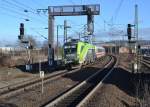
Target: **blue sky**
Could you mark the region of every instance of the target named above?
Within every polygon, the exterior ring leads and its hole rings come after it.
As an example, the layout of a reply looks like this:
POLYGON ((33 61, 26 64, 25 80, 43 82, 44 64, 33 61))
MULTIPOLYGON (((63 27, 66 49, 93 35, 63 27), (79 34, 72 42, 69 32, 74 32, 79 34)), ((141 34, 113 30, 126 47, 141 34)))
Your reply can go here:
MULTIPOLYGON (((25 25, 25 31, 27 35, 33 35, 36 39, 40 41, 44 41, 44 39, 38 34, 41 34, 47 37, 47 30, 43 28, 48 27, 47 22, 47 14, 36 14, 36 9, 43 8, 47 8, 48 6, 59 5, 88 4, 100 4, 101 8, 100 11, 100 15, 96 16, 95 17, 94 22, 95 20, 95 29, 96 39, 99 40, 110 40, 121 38, 120 36, 116 36, 108 35, 113 31, 109 29, 113 28, 117 31, 125 31, 126 29, 126 24, 135 22, 134 21, 134 5, 138 3, 139 11, 139 35, 140 35, 142 39, 149 39, 150 27, 150 16, 148 11, 150 10, 150 0, 4 0, 0 0, 0 19, 1 17, 0 24, 0 43, 3 42, 13 42, 17 41, 17 37, 19 33, 19 23, 23 22, 25 25), (25 13, 24 11, 25 9, 29 11, 31 12, 25 13), (113 27, 109 27, 111 23, 114 23, 113 27), (121 1, 122 1, 121 6, 119 9, 119 5, 121 1), (105 28, 104 27, 104 20, 106 21, 105 28), (23 19, 28 19, 31 21, 26 21, 23 19)), ((74 36, 76 31, 80 31, 83 25, 86 24, 86 16, 80 16, 72 17, 68 16, 70 17, 56 17, 55 20, 55 26, 59 24, 61 24, 62 25, 64 20, 67 20, 69 25, 73 27, 68 31, 68 32, 70 36, 74 36)), ((61 35, 63 35, 63 31, 61 28, 59 33, 61 39, 61 35)))

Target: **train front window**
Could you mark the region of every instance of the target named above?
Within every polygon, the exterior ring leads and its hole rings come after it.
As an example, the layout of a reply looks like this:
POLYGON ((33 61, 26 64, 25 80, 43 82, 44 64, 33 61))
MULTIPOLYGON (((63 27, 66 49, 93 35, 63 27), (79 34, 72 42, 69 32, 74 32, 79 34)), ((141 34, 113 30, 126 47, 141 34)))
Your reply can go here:
POLYGON ((67 54, 75 54, 77 51, 77 46, 75 45, 66 45, 68 46, 64 46, 64 53, 67 54))

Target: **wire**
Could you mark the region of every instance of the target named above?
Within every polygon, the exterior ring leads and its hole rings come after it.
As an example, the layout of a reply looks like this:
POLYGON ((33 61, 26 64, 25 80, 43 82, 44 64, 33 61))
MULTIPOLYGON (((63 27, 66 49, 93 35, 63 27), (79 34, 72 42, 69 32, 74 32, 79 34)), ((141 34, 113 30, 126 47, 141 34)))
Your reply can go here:
POLYGON ((29 6, 26 5, 15 0, 11 0, 11 1, 24 7, 26 7, 23 9, 28 8, 29 8, 33 11, 30 11, 34 14, 35 14, 35 10, 29 6))
POLYGON ((83 0, 81 0, 81 4, 83 4, 83 0))
POLYGON ((71 20, 67 19, 68 23, 69 22, 74 26, 82 26, 86 24, 78 24, 75 22, 71 20))
POLYGON ((43 35, 37 31, 36 31, 32 28, 30 29, 33 31, 43 38, 47 40, 49 39, 43 35))
POLYGON ((121 0, 117 9, 116 8, 116 13, 114 19, 115 21, 118 15, 122 5, 124 0, 121 0))
POLYGON ((0 6, 0 8, 6 10, 4 11, 9 11, 13 13, 19 14, 19 15, 28 17, 28 16, 24 14, 19 12, 6 7, 0 6))
POLYGON ((22 7, 15 4, 11 2, 6 0, 1 0, 4 2, 10 5, 12 5, 22 10, 24 10, 24 8, 22 8, 22 7))
POLYGON ((122 5, 124 1, 125 0, 120 0, 120 1, 115 11, 110 20, 110 23, 107 25, 110 26, 109 31, 110 32, 112 33, 110 33, 113 37, 114 33, 118 30, 113 26, 116 25, 115 22, 116 20, 122 5))
POLYGON ((39 7, 39 6, 42 7, 40 6, 44 7, 46 6, 41 3, 37 2, 37 0, 30 0, 39 7))
MULTIPOLYGON (((14 6, 18 8, 22 9, 24 8, 18 7, 15 3, 15 5, 12 3, 5 0, 2 1, 4 1, 8 4, 10 5, 10 6, 4 7, 4 5, 0 7, 2 8, 2 9, 6 11, 11 12, 14 14, 18 14, 20 16, 25 16, 30 18, 31 19, 37 20, 37 21, 42 23, 43 25, 43 23, 47 24, 47 22, 45 22, 45 20, 38 19, 37 16, 35 19, 35 17, 30 15, 29 17, 28 15, 18 12, 20 10, 17 9, 16 11, 16 8, 10 7, 13 6, 14 6), (8 9, 8 7, 9 7, 9 8, 8 9), (11 8, 11 9, 10 10, 10 8, 11 8)), ((31 20, 30 19, 30 21, 31 21, 31 20)))
MULTIPOLYGON (((18 16, 14 15, 1 11, 0 11, 2 14, 13 18, 21 19, 26 20, 26 18, 20 17, 16 17, 18 16)), ((5 11, 5 10, 4 9, 4 11, 5 11)))
POLYGON ((113 14, 110 20, 110 22, 111 20, 113 25, 113 21, 115 21, 116 20, 120 10, 122 5, 124 1, 125 0, 120 0, 120 1, 114 13, 114 17, 113 18, 113 14))
MULTIPOLYGON (((42 16, 40 15, 35 12, 37 10, 35 9, 34 9, 29 6, 19 2, 15 0, 11 0, 17 4, 24 6, 25 8, 24 9, 25 12, 25 10, 28 12, 30 12, 37 15, 42 16), (30 11, 26 10, 25 7, 26 8, 29 8, 33 11, 30 11)), ((46 14, 46 16, 47 16, 47 15, 46 14)))
MULTIPOLYGON (((37 7, 39 7, 43 4, 39 4, 37 1, 31 0, 33 4, 34 3, 37 7)), ((46 14, 37 14, 39 15, 43 15, 47 17, 49 16, 46 14)), ((45 7, 44 4, 43 7, 45 7)), ((46 4, 47 4, 47 3, 46 2, 46 4)), ((45 13, 46 13, 46 12, 45 11, 45 13)))
POLYGON ((74 0, 69 0, 74 6, 75 4, 76 3, 72 1, 74 0))
MULTIPOLYGON (((35 11, 30 11, 32 10, 28 9, 29 6, 27 6, 21 3, 16 1, 17 0, 13 1, 13 3, 9 1, 5 0, 1 0, 4 1, 6 3, 7 3, 8 6, 6 7, 10 7, 14 9, 14 7, 16 7, 18 8, 17 11, 19 10, 20 12, 20 9, 25 12, 29 12, 36 15, 40 16, 42 19, 43 17, 42 18, 41 15, 37 14, 34 9, 30 8, 35 11), (23 5, 24 7, 22 7, 19 5, 23 5), (27 8, 23 8, 25 7, 26 7, 27 8), (12 5, 13 7, 11 7, 12 5)), ((5 5, 6 5, 6 4, 5 3, 5 5)))
POLYGON ((4 7, 1 6, 0 8, 1 8, 5 11, 7 11, 4 13, 8 12, 12 14, 12 13, 15 14, 19 15, 19 17, 22 16, 27 17, 22 19, 27 20, 27 18, 30 22, 31 20, 30 19, 36 20, 37 21, 43 24, 48 24, 46 22, 36 18, 34 18, 31 16, 26 15, 22 13, 12 10, 8 8, 4 7))

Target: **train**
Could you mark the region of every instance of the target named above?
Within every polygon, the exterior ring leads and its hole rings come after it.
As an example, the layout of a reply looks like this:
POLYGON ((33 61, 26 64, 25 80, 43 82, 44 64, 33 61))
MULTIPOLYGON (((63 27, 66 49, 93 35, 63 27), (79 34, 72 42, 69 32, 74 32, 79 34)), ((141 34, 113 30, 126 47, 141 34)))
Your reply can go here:
POLYGON ((148 48, 141 48, 140 50, 140 54, 145 56, 149 56, 150 54, 150 49, 148 48))
POLYGON ((105 55, 105 49, 102 47, 98 47, 92 44, 85 42, 74 39, 70 40, 70 41, 65 43, 64 46, 64 53, 63 57, 65 65, 67 69, 72 69, 70 68, 74 65, 80 65, 80 66, 88 64, 94 62, 96 59, 105 55))

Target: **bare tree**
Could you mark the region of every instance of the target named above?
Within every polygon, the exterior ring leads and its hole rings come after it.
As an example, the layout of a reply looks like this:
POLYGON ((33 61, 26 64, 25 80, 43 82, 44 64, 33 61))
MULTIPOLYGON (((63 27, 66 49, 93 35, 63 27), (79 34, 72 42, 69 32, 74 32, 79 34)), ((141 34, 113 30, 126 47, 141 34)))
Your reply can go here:
MULTIPOLYGON (((30 42, 33 47, 36 47, 37 46, 37 42, 35 38, 31 35, 27 36, 26 39, 25 37, 23 41, 27 41, 30 42)), ((27 43, 23 43, 23 42, 19 40, 18 39, 16 44, 21 47, 24 48, 25 48, 29 45, 27 43)))
POLYGON ((48 56, 48 40, 44 40, 46 41, 43 41, 42 50, 46 56, 47 54, 48 56))
POLYGON ((44 40, 46 41, 43 41, 42 48, 47 48, 48 46, 48 40, 44 40))
POLYGON ((32 36, 28 36, 27 40, 30 42, 33 47, 36 47, 37 46, 37 42, 35 38, 32 36))

